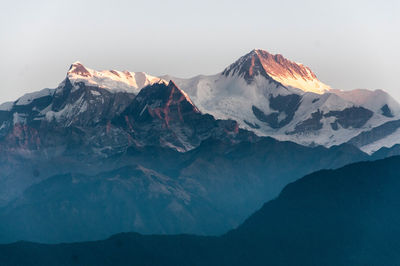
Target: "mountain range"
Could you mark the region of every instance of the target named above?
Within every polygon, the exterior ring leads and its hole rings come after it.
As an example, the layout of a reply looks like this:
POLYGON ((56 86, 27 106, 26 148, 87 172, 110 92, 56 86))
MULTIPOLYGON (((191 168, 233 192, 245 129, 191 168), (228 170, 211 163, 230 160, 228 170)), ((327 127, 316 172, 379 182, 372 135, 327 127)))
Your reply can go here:
POLYGON ((336 170, 323 170, 306 176, 286 186, 277 198, 266 203, 237 228, 219 237, 186 235, 150 235, 146 236, 135 233, 121 233, 102 241, 52 245, 21 242, 0 246, 0 260, 7 265, 196 265, 397 265, 400 261, 400 232, 398 227, 400 216, 397 211, 399 207, 400 171, 400 157, 392 157, 383 160, 353 164, 336 170))
MULTIPOLYGON (((25 95, 13 103, 5 103, 0 106, 0 114, 3 119, 8 116, 8 124, 14 124, 31 119, 62 122, 65 126, 90 122, 96 123, 103 119, 109 119, 123 110, 133 97, 139 93, 142 88, 155 83, 168 83, 171 79, 175 85, 200 112, 213 115, 217 119, 229 119, 237 121, 240 128, 255 132, 258 136, 270 136, 280 140, 287 140, 308 146, 322 145, 328 147, 348 142, 370 154, 384 147, 390 147, 398 143, 397 122, 400 118, 400 105, 388 94, 381 90, 356 89, 349 91, 334 89, 318 80, 315 74, 307 67, 302 64, 291 61, 279 54, 274 55, 262 50, 255 49, 237 60, 220 73, 209 76, 202 75, 187 79, 170 76, 155 77, 142 72, 134 72, 110 70, 106 71, 98 71, 87 68, 79 62, 72 64, 65 79, 57 89, 48 89, 25 95), (90 88, 83 98, 79 91, 82 86, 90 88), (28 109, 37 113, 33 118, 31 113, 27 114, 28 109), (50 98, 59 98, 54 102, 45 101, 50 98), (119 109, 113 109, 112 104, 117 105, 119 109), (95 105, 103 110, 95 110, 95 105)), ((3 122, 1 129, 4 135, 8 125, 3 122)))
POLYGON ((23 240, 52 243, 101 239, 120 232, 131 231, 149 234, 170 234, 189 233, 218 235, 236 227, 265 202, 276 197, 284 186, 305 175, 321 169, 340 167, 353 162, 375 159, 399 154, 399 147, 400 105, 384 91, 355 90, 345 91, 333 89, 319 81, 308 67, 262 50, 254 50, 239 59, 219 74, 183 79, 169 76, 157 77, 140 72, 92 70, 77 62, 71 65, 64 80, 54 89, 46 89, 25 95, 15 101, 0 105, 0 239, 2 243, 23 240))

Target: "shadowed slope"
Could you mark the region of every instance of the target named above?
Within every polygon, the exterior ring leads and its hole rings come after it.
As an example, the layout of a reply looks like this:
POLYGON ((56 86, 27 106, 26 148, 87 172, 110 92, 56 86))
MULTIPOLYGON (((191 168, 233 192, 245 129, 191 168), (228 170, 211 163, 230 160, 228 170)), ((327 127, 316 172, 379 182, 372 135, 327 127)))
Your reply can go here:
POLYGON ((398 226, 400 219, 398 211, 400 207, 400 197, 398 192, 400 188, 400 157, 394 157, 383 160, 353 164, 337 170, 323 170, 307 176, 287 186, 278 198, 267 203, 238 228, 221 237, 199 237, 186 235, 166 236, 144 236, 132 233, 120 234, 103 241, 56 245, 42 245, 23 242, 0 246, 0 258, 5 264, 44 265, 184 265, 397 265, 400 261, 400 230, 398 226))

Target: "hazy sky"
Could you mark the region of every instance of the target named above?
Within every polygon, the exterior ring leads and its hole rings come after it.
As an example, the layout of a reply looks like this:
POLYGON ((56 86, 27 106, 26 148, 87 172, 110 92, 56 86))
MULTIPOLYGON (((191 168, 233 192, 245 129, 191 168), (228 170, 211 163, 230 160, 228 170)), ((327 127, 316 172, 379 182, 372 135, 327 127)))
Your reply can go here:
POLYGON ((130 1, 105 0, 89 1, 77 0, 59 1, 55 0, 11 1, 0 0, 0 102, 13 100, 25 93, 48 87, 56 87, 64 78, 71 63, 78 60, 90 68, 144 71, 154 75, 169 74, 182 77, 188 77, 199 74, 214 74, 219 72, 239 57, 255 48, 265 49, 273 53, 280 53, 289 59, 303 63, 311 68, 322 81, 335 88, 342 89, 364 88, 385 89, 400 101, 400 15, 400 0, 372 1, 368 0, 326 1, 317 0, 303 1, 255 1, 249 0, 233 1, 190 0, 180 1, 130 1))

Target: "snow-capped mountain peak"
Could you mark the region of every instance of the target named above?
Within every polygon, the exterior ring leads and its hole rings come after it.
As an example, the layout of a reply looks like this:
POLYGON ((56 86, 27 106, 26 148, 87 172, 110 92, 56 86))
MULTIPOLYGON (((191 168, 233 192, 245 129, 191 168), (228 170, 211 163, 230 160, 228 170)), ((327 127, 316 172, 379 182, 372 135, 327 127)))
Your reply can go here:
POLYGON ((68 76, 76 76, 87 77, 91 77, 92 75, 89 71, 89 70, 85 68, 85 67, 81 62, 77 61, 70 66, 68 73, 68 76))
POLYGON ((361 149, 367 143, 383 138, 396 129, 389 122, 400 118, 400 105, 390 95, 380 90, 375 91, 365 90, 344 91, 333 89, 319 81, 314 73, 307 67, 302 64, 291 61, 279 54, 274 55, 262 50, 254 50, 240 58, 219 74, 207 76, 197 76, 190 79, 170 78, 189 95, 193 102, 202 113, 208 113, 219 119, 231 119, 237 121, 240 127, 250 130, 261 136, 270 136, 280 140, 287 140, 306 145, 323 145, 328 147, 344 143, 364 132, 368 131, 385 123, 389 123, 385 128, 390 128, 384 133, 369 133, 368 141, 361 135, 362 141, 357 144, 361 149))
POLYGON ((319 81, 314 73, 307 67, 301 64, 288 60, 280 54, 272 54, 266 51, 259 49, 255 49, 243 56, 224 70, 222 74, 226 76, 235 75, 242 76, 249 84, 253 82, 255 77, 261 75, 273 82, 277 82, 285 86, 299 89, 306 92, 312 92, 321 94, 330 90, 330 87, 319 81))
POLYGON ((97 71, 86 67, 80 62, 76 60, 71 66, 67 74, 67 78, 73 83, 83 82, 89 86, 94 86, 110 90, 111 91, 124 91, 134 93, 136 94, 145 86, 160 82, 167 82, 155 76, 149 75, 143 72, 133 72, 125 71, 107 70, 97 71))

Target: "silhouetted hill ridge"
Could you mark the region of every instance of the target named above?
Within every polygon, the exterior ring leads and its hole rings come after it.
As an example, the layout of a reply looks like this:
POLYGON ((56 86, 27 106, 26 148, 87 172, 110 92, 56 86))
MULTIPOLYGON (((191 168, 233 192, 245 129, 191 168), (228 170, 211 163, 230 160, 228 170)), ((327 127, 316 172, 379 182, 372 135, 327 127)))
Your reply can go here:
POLYGON ((159 235, 142 235, 135 233, 122 233, 101 241, 68 244, 46 245, 23 242, 0 246, 0 260, 11 265, 17 264, 26 265, 193 265, 396 265, 400 263, 400 215, 398 211, 400 207, 400 157, 396 156, 378 161, 355 163, 336 170, 322 170, 309 175, 286 186, 277 198, 264 204, 262 208, 247 219, 241 226, 220 237, 207 237, 188 235, 163 236, 159 235))

